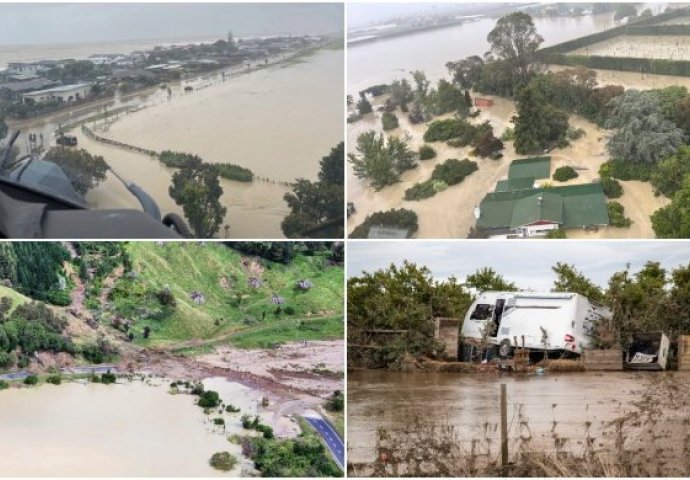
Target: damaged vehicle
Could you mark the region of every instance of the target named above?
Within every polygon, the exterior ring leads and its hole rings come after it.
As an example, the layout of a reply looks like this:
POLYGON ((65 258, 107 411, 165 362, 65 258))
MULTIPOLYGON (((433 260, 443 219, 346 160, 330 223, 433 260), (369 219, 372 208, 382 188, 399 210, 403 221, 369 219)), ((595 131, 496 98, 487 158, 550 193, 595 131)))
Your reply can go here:
POLYGON ((670 341, 667 335, 662 332, 646 332, 642 333, 633 333, 629 340, 627 349, 625 350, 624 369, 641 370, 665 370, 669 364, 670 346, 670 341))
MULTIPOLYGON (((470 346, 480 344, 494 346, 500 359, 512 356, 515 345, 531 350, 561 355, 581 354, 584 350, 592 346, 593 325, 601 319, 610 318, 611 312, 608 308, 590 300, 581 294, 566 292, 508 292, 488 291, 480 294, 466 314, 461 332, 465 344, 470 346)), ((463 348, 462 358, 467 356, 466 349, 463 348)))

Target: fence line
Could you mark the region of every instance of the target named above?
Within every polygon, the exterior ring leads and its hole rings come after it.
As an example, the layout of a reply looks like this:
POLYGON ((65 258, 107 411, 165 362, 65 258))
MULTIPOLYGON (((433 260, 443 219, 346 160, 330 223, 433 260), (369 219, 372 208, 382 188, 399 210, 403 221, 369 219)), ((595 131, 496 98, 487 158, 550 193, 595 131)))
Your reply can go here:
MULTIPOLYGON (((95 141, 143 154, 152 157, 159 158, 160 154, 156 151, 132 145, 114 140, 97 134, 90 128, 85 125, 81 125, 81 132, 87 137, 95 141)), ((254 175, 252 181, 256 181, 265 183, 269 183, 286 187, 291 188, 295 185, 293 182, 289 182, 272 179, 265 177, 254 175)))

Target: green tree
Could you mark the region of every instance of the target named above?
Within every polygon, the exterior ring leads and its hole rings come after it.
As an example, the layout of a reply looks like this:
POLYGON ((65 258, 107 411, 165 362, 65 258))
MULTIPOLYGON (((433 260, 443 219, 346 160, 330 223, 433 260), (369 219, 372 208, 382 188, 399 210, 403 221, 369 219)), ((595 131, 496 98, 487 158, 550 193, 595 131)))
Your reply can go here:
POLYGON ((514 143, 515 151, 520 154, 537 153, 556 145, 562 144, 565 140, 565 136, 568 129, 568 118, 566 114, 547 103, 544 93, 535 84, 531 83, 521 90, 517 98, 517 116, 513 118, 515 127, 514 132, 515 139, 514 143))
POLYGON ((483 268, 476 270, 475 273, 468 275, 464 284, 469 287, 474 288, 480 292, 489 291, 517 291, 518 289, 516 284, 505 280, 503 276, 489 267, 483 267, 483 268))
POLYGON ((390 86, 390 99, 394 106, 398 106, 405 110, 408 103, 412 101, 414 97, 411 84, 405 79, 393 81, 390 86))
POLYGON ((686 175, 683 180, 680 189, 676 191, 672 198, 672 202, 668 205, 657 210, 651 217, 653 229, 657 238, 690 238, 690 175, 686 175))
POLYGON ((481 78, 485 63, 483 59, 479 56, 471 56, 456 62, 450 62, 446 63, 446 67, 451 75, 453 83, 465 89, 471 89, 478 83, 481 78))
POLYGON ((377 135, 375 131, 369 131, 360 135, 357 140, 357 154, 349 154, 349 160, 357 177, 368 179, 372 187, 379 190, 398 181, 402 172, 415 167, 415 153, 410 150, 406 142, 396 137, 390 137, 387 142, 383 134, 377 135))
POLYGON ((663 159, 657 164, 652 173, 650 180, 657 191, 668 197, 672 197, 682 187, 683 181, 690 172, 690 146, 681 146, 676 154, 670 156, 663 159))
POLYGON ((79 150, 63 147, 53 147, 45 153, 44 160, 57 164, 64 172, 77 192, 83 195, 103 181, 106 177, 107 172, 109 168, 103 157, 91 155, 87 150, 79 149, 79 150))
POLYGON ((521 80, 525 85, 535 69, 536 52, 543 41, 543 37, 537 33, 531 16, 523 12, 515 12, 500 18, 487 37, 490 47, 490 52, 497 58, 505 61, 510 66, 513 75, 521 80))
POLYGON ((295 182, 292 192, 285 194, 284 198, 291 211, 281 224, 282 232, 289 238, 342 238, 344 234, 344 213, 343 209, 344 195, 344 143, 342 142, 331 150, 330 154, 322 158, 318 181, 314 182, 304 179, 299 179, 295 182))
POLYGON ((558 292, 571 292, 581 294, 593 301, 601 302, 603 298, 603 293, 600 287, 587 278, 572 265, 566 263, 559 262, 551 268, 556 275, 556 279, 554 283, 553 291, 558 292))
POLYGON ((384 112, 382 116, 382 127, 384 131, 392 130, 398 128, 399 124, 397 116, 392 112, 384 112))
POLYGON ((184 215, 198 238, 209 238, 215 235, 218 231, 228 209, 221 205, 219 200, 223 193, 223 189, 220 185, 218 171, 211 165, 205 164, 197 157, 185 167, 174 173, 169 191, 171 198, 183 208, 184 215))
POLYGON ((612 108, 611 113, 606 123, 606 128, 615 129, 614 133, 609 138, 607 146, 612 157, 627 162, 653 165, 663 158, 674 154, 683 142, 685 138, 683 131, 676 127, 674 123, 666 119, 662 110, 659 97, 652 92, 643 92, 635 90, 628 90, 623 94, 612 99, 610 103, 612 108))

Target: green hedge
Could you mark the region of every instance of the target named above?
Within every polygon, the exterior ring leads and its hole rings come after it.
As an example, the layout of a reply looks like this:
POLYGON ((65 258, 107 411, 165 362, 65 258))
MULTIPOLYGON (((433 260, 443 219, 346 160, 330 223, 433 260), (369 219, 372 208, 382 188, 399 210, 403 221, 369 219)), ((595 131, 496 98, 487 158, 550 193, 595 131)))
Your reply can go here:
POLYGON ((567 66, 582 66, 593 69, 640 72, 651 74, 679 76, 690 76, 690 61, 682 60, 652 59, 624 57, 570 55, 562 53, 550 52, 542 52, 539 55, 541 61, 546 64, 555 64, 567 66))
POLYGON ((231 180, 243 182, 252 182, 254 178, 254 175, 252 171, 246 168, 237 165, 226 163, 219 164, 214 164, 214 166, 217 170, 220 177, 231 180))

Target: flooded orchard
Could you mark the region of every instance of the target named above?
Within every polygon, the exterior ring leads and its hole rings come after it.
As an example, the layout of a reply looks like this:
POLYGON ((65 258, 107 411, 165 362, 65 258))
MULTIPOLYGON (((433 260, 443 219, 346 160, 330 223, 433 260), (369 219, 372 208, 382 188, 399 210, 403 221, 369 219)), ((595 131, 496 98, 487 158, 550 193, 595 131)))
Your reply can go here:
MULTIPOLYGON (((252 462, 242 457, 240 447, 227 441, 228 436, 241 431, 240 414, 225 414, 226 428, 214 426, 209 416, 195 402, 196 397, 188 394, 168 394, 170 381, 158 378, 149 378, 145 382, 136 380, 110 385, 71 382, 56 386, 47 384, 34 388, 12 388, 0 392, 0 448, 4 455, 0 467, 0 476, 239 476, 246 470, 252 470, 252 462), (219 451, 229 451, 240 461, 231 472, 219 472, 209 465, 210 456, 219 451)), ((260 393, 242 385, 215 378, 204 380, 205 386, 218 388, 224 402, 241 408, 243 413, 256 413, 260 393)))
POLYGON ((513 461, 520 452, 563 453, 586 456, 587 452, 615 451, 635 452, 640 461, 650 454, 659 462, 650 473, 662 475, 687 473, 687 426, 690 416, 686 409, 690 398, 689 377, 678 373, 624 372, 516 375, 427 373, 398 373, 386 371, 358 370, 348 374, 348 459, 350 475, 370 475, 381 462, 398 469, 397 474, 440 473, 429 463, 429 456, 435 458, 432 448, 444 449, 447 459, 464 459, 465 463, 449 473, 456 475, 474 473, 466 470, 467 461, 490 462, 500 455, 500 384, 507 384, 509 452, 513 461), (422 465, 422 470, 416 470, 410 464, 422 465))

